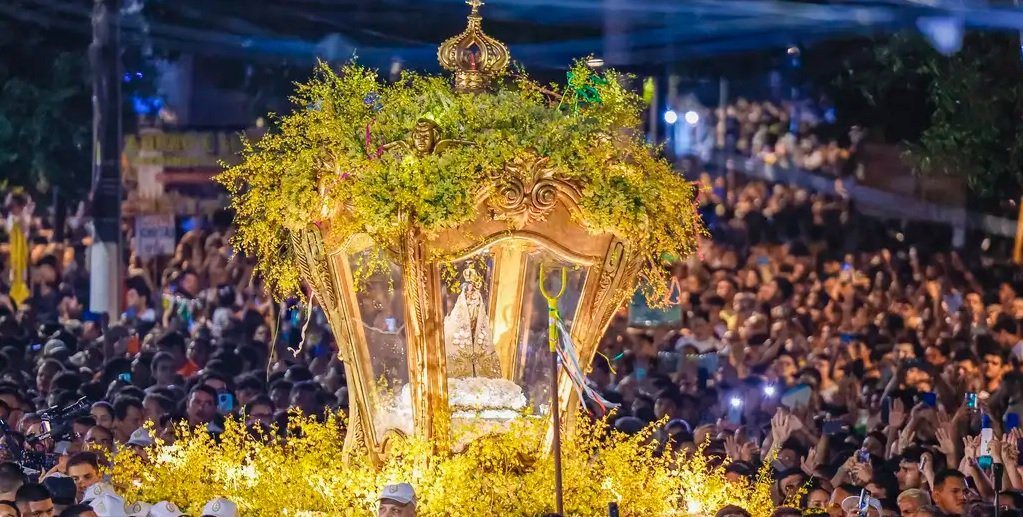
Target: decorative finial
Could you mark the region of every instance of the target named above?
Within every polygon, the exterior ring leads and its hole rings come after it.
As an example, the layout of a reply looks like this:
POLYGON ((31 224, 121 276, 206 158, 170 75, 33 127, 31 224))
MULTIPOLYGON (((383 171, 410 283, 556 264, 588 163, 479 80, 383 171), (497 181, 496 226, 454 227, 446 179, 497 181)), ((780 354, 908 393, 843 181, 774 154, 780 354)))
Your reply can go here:
POLYGON ((491 79, 504 73, 510 61, 510 53, 505 45, 485 34, 480 27, 482 19, 479 13, 479 7, 485 4, 482 0, 466 0, 466 4, 470 5, 471 11, 468 17, 468 27, 463 33, 445 41, 438 49, 438 60, 443 68, 454 73, 456 90, 464 92, 478 92, 485 89, 491 79))

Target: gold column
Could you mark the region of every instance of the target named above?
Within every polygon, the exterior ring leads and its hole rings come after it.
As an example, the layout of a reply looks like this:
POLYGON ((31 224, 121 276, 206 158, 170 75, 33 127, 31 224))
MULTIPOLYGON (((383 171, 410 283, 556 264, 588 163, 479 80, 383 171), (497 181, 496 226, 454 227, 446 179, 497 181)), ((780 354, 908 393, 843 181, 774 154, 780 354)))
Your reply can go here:
POLYGON ((367 383, 373 380, 361 325, 347 257, 344 251, 327 254, 324 248, 322 236, 318 229, 312 227, 292 235, 296 256, 303 278, 311 289, 324 312, 338 345, 339 355, 348 373, 346 379, 350 400, 348 427, 343 450, 348 457, 368 455, 372 463, 378 463, 377 447, 378 443, 373 424, 370 405, 375 398, 375 394, 367 383))
POLYGON ((411 232, 402 238, 399 251, 401 259, 406 301, 405 306, 409 377, 416 434, 438 444, 445 443, 449 437, 449 415, 447 409, 447 382, 445 349, 443 341, 443 318, 439 296, 442 284, 438 266, 434 261, 428 260, 422 237, 417 233, 411 232))
POLYGON ((525 282, 526 257, 529 250, 524 242, 512 239, 503 242, 496 246, 493 253, 494 269, 494 276, 488 311, 492 319, 491 324, 493 342, 500 360, 502 377, 512 380, 517 378, 520 368, 516 360, 518 350, 521 324, 522 300, 525 282))

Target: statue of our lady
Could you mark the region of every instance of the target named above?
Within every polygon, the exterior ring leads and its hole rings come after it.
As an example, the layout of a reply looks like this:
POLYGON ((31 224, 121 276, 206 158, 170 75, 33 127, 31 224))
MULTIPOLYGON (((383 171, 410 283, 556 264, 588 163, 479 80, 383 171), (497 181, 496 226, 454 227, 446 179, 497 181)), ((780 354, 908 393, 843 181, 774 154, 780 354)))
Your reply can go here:
POLYGON ((444 320, 444 332, 449 376, 457 378, 481 377, 490 378, 501 378, 500 364, 492 342, 486 303, 482 291, 483 277, 471 264, 463 272, 463 280, 460 292, 451 310, 444 320))

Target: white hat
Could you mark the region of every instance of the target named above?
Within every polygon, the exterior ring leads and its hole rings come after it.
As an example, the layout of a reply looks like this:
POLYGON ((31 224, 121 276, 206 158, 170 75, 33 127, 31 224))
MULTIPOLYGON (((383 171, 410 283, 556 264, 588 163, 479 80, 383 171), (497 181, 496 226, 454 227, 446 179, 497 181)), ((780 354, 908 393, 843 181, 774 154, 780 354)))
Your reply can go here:
POLYGON ((180 517, 184 515, 180 508, 173 503, 166 501, 159 501, 149 509, 149 517, 180 517))
POLYGON ((105 493, 91 500, 89 504, 96 513, 98 517, 129 517, 126 511, 124 500, 120 497, 110 493, 105 493))
POLYGON ((153 505, 143 502, 138 502, 126 507, 126 511, 130 517, 147 517, 150 515, 150 511, 153 505))
POLYGON ((178 506, 168 501, 162 501, 154 505, 149 510, 149 517, 181 517, 183 514, 178 506))
POLYGON ((218 497, 211 500, 204 505, 202 516, 205 517, 238 517, 238 509, 236 504, 225 498, 218 497))
POLYGON ((141 427, 132 432, 128 441, 127 440, 127 445, 131 445, 145 447, 150 447, 155 443, 149 430, 143 427, 141 427))
POLYGON ((115 493, 114 488, 109 482, 99 482, 86 489, 83 495, 82 500, 83 504, 106 495, 112 495, 116 497, 120 497, 115 493))
POLYGON ((416 498, 413 487, 408 483, 399 483, 385 486, 379 495, 378 500, 391 500, 403 505, 414 503, 416 498))
MULTIPOLYGON (((859 504, 860 496, 849 496, 842 501, 841 506, 845 512, 857 510, 859 504)), ((868 507, 871 507, 880 513, 882 511, 880 501, 873 497, 867 496, 867 503, 868 507)))

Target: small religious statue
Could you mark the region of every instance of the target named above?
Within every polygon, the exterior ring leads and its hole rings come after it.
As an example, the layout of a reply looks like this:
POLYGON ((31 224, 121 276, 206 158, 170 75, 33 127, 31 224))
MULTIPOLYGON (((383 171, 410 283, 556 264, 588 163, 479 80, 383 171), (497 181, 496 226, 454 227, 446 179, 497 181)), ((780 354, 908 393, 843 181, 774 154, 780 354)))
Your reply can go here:
POLYGON ((436 153, 440 153, 452 146, 463 145, 470 146, 474 144, 470 141, 451 139, 440 139, 440 128, 434 121, 421 117, 416 124, 409 140, 392 142, 383 146, 384 151, 398 150, 403 151, 411 151, 420 156, 436 153))
POLYGON ((463 271, 463 280, 461 290, 450 313, 444 319, 445 340, 449 374, 454 378, 477 377, 500 378, 500 363, 492 343, 486 304, 482 292, 483 276, 471 265, 463 271))

